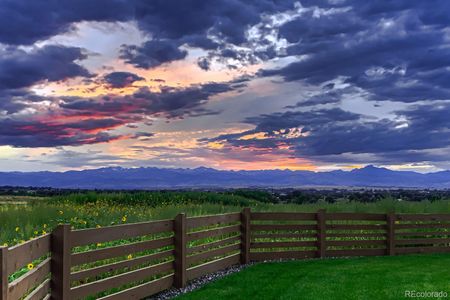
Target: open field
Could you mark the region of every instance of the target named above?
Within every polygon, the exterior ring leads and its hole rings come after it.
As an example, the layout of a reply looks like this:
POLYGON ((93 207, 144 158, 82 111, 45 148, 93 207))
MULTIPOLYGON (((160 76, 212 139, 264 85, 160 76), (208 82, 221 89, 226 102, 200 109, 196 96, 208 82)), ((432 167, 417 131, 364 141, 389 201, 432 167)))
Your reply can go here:
POLYGON ((322 201, 310 204, 278 204, 263 202, 260 195, 253 197, 251 193, 245 197, 241 195, 222 194, 213 192, 173 192, 167 193, 153 192, 131 193, 100 193, 90 192, 48 197, 0 196, 0 245, 13 245, 48 232, 58 224, 63 223, 69 223, 76 229, 172 218, 180 212, 184 212, 191 216, 241 211, 242 207, 249 206, 254 211, 289 211, 314 212, 321 208, 325 208, 330 212, 366 212, 429 213, 450 213, 450 201, 445 200, 413 202, 405 201, 399 201, 388 198, 379 201, 364 203, 353 201, 340 201, 333 203, 322 201))
MULTIPOLYGON (((200 289, 176 298, 181 300, 200 299, 296 299, 405 299, 405 291, 442 291, 450 295, 450 274, 448 270, 450 263, 450 254, 435 255, 413 255, 386 257, 374 257, 339 259, 308 260, 277 263, 261 263, 207 285, 200 289)), ((432 299, 447 299, 438 297, 432 299)))
MULTIPOLYGON (((242 242, 247 248, 244 262, 279 258, 280 253, 286 258, 322 257, 346 255, 385 255, 389 249, 395 249, 387 242, 395 240, 395 230, 390 230, 391 234, 384 233, 381 240, 379 231, 395 227, 381 224, 390 218, 384 214, 361 214, 361 212, 432 213, 449 213, 449 202, 445 200, 414 202, 400 201, 387 198, 380 201, 365 203, 350 201, 338 201, 331 203, 321 201, 311 204, 276 204, 245 196, 205 192, 186 192, 98 193, 91 192, 32 198, 5 197, 0 209, 1 236, 9 247, 34 237, 46 235, 25 244, 48 239, 48 234, 57 224, 66 223, 72 224, 65 229, 98 228, 86 232, 119 230, 112 239, 100 233, 97 238, 77 232, 74 237, 73 264, 71 270, 74 274, 73 291, 85 295, 106 296, 136 285, 110 285, 111 290, 99 288, 103 281, 111 283, 118 278, 127 278, 135 274, 141 276, 149 270, 161 270, 167 272, 175 256, 176 240, 182 240, 174 230, 164 230, 141 236, 123 235, 120 228, 143 227, 139 224, 102 228, 106 226, 154 220, 171 219, 180 212, 185 212, 190 216, 242 211, 243 207, 251 207, 252 213, 248 209, 243 213, 193 218, 187 223, 186 247, 194 251, 191 256, 184 256, 193 269, 188 269, 192 280, 204 270, 214 271, 211 266, 225 267, 242 261, 239 244, 222 244, 222 239, 226 242, 240 240, 236 230, 244 237, 254 237, 252 242, 242 242), (325 223, 325 215, 329 221, 330 231, 340 231, 329 236, 328 242, 329 250, 324 244, 321 232, 325 223), (289 233, 272 233, 280 230, 296 231, 300 228, 307 231, 299 241, 289 233), (210 251, 217 261, 209 266, 210 255, 208 251, 202 252, 203 246, 212 244, 214 249, 210 251), (158 265, 150 265, 142 260, 149 255, 156 255, 158 265), (159 245, 162 257, 152 248, 135 248, 146 245, 159 245), (250 216, 256 222, 243 226, 236 223, 244 219, 250 220, 250 216), (263 211, 290 212, 289 214, 268 214, 263 211), (109 265, 116 266, 131 266, 124 269, 110 269, 109 265), (350 229, 359 231, 355 235, 341 232, 350 229), (347 214, 333 214, 333 212, 356 212, 352 217, 347 214), (301 224, 292 225, 294 215, 298 217, 301 224), (369 240, 360 240, 360 235, 374 237, 369 240), (330 213, 316 212, 321 208, 325 208, 330 213), (356 248, 351 251, 345 248, 354 244, 356 248), (98 269, 102 274, 92 275, 98 269), (347 226, 342 220, 349 218, 347 226), (302 213, 292 214, 295 210, 302 213), (97 287, 91 292, 90 287, 97 287), (100 257, 94 257, 96 252, 100 257), (219 244, 223 246, 215 249, 219 244)), ((20 280, 28 278, 48 265, 49 245, 45 253, 30 258, 32 266, 22 264, 22 269, 11 268, 8 274, 9 286, 16 286, 20 280)), ((437 246, 448 242, 444 237, 448 230, 444 229, 440 234, 432 233, 431 243, 437 246)), ((414 224, 414 231, 439 226, 447 228, 448 224, 435 224, 427 223, 420 229, 415 228, 421 224, 414 224)), ((171 285, 170 279, 155 273, 151 279, 166 280, 163 290, 171 285)), ((406 228, 402 218, 391 218, 391 224, 406 228)), ((171 224, 180 224, 175 221, 166 220, 156 222, 165 228, 171 224)), ((412 248, 400 248, 397 253, 411 253, 412 248)), ((438 218, 448 218, 437 215, 425 216, 434 222, 438 218)), ((15 257, 19 250, 9 249, 10 257, 15 257)), ((428 241, 402 240, 422 245, 428 241)), ((411 216, 404 215, 406 221, 411 220, 411 216)), ((436 251, 449 250, 437 247, 436 251)), ((423 216, 417 220, 422 224, 423 216)))

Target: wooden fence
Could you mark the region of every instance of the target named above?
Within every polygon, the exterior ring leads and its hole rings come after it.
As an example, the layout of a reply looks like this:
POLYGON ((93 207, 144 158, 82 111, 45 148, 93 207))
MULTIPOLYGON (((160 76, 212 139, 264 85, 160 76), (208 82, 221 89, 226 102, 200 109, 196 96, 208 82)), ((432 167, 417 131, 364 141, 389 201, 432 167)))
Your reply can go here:
POLYGON ((173 287, 183 287, 189 281, 210 273, 238 264, 245 264, 252 261, 353 256, 396 255, 414 253, 427 253, 450 252, 450 214, 401 214, 331 213, 321 210, 316 213, 294 213, 252 212, 247 208, 240 213, 236 213, 188 218, 180 213, 175 219, 79 230, 71 230, 70 225, 60 225, 51 233, 10 248, 0 247, 0 300, 83 299, 141 299, 173 287))

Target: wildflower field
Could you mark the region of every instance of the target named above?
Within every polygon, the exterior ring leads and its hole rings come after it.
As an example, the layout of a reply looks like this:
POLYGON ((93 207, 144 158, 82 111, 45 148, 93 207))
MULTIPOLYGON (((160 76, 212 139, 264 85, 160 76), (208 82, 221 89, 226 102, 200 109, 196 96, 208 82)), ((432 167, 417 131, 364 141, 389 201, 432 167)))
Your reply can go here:
POLYGON ((195 216, 239 211, 244 207, 250 207, 255 211, 295 211, 314 212, 323 207, 330 212, 387 212, 408 213, 450 213, 450 200, 412 202, 395 200, 388 198, 373 203, 364 203, 353 201, 339 201, 334 203, 320 202, 312 204, 279 204, 260 201, 250 193, 246 196, 219 193, 215 192, 137 192, 132 193, 120 192, 115 193, 81 192, 61 196, 43 197, 11 196, 0 196, 0 245, 11 246, 44 234, 51 231, 57 224, 66 223, 71 224, 74 229, 90 228, 152 220, 170 219, 180 212, 184 212, 191 216, 195 216))

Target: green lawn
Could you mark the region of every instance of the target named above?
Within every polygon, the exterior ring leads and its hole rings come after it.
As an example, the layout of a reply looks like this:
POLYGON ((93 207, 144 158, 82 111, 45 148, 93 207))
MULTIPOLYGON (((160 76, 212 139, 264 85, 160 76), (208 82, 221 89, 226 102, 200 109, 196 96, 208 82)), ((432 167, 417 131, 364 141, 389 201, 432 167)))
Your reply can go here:
POLYGON ((447 298, 428 298, 432 299, 450 299, 450 254, 436 254, 434 255, 411 255, 387 257, 367 257, 363 258, 310 260, 275 263, 261 263, 211 283, 197 290, 176 298, 181 300, 194 299, 294 299, 331 299, 335 300, 346 299, 408 299, 405 295, 405 291, 409 290, 418 292, 427 291, 444 291, 448 294, 447 298))

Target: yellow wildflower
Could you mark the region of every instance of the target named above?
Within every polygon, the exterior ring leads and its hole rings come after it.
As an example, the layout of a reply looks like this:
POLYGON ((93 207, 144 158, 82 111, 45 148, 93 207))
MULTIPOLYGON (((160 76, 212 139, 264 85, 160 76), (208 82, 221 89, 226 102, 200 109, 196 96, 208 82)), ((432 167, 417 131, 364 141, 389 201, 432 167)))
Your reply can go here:
POLYGON ((98 225, 97 223, 96 228, 101 228, 101 225, 98 225))
POLYGON ((34 231, 34 235, 38 235, 38 231, 34 231))
POLYGON ((42 230, 42 234, 44 235, 48 233, 44 230, 42 230))
POLYGON ((98 246, 96 247, 99 247, 103 245, 100 243, 95 244, 98 246))
POLYGON ((132 259, 133 257, 130 253, 127 257, 128 260, 132 259))
POLYGON ((122 222, 126 222, 127 220, 127 216, 126 215, 122 217, 122 222))
POLYGON ((60 215, 63 215, 64 213, 61 209, 59 212, 60 215))
POLYGON ((31 263, 30 262, 27 266, 28 270, 32 270, 34 267, 35 266, 31 263))
POLYGON ((17 232, 21 229, 18 227, 16 227, 15 230, 17 232))

